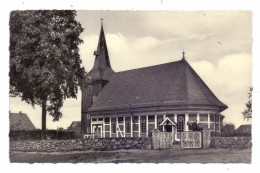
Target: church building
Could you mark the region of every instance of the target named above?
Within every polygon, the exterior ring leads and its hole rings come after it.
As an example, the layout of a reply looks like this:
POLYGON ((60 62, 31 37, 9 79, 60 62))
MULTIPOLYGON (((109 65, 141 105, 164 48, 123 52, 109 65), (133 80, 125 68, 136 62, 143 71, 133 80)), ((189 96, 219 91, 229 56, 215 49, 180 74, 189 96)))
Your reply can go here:
POLYGON ((180 132, 191 130, 187 124, 195 122, 205 128, 219 135, 224 116, 219 114, 228 107, 220 101, 197 74, 189 64, 185 58, 184 52, 179 61, 119 72, 112 71, 103 27, 102 23, 97 49, 94 53, 95 57, 94 65, 91 71, 86 74, 85 85, 82 89, 82 104, 81 127, 82 135, 91 135, 97 138, 124 137, 148 137, 155 128, 167 132, 172 132, 175 140, 179 140, 180 136, 180 132))

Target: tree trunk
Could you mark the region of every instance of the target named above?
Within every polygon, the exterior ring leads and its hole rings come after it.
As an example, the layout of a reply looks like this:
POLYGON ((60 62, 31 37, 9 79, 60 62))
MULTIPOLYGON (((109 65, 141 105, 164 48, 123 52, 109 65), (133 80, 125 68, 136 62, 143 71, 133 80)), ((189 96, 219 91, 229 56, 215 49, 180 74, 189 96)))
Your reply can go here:
POLYGON ((42 102, 42 139, 45 140, 46 140, 46 100, 42 102))

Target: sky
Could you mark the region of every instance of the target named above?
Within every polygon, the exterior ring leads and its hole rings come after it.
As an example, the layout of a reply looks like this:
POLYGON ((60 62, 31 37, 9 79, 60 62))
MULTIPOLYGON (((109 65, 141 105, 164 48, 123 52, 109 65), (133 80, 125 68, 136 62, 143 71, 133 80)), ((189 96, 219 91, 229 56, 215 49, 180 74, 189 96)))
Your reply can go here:
MULTIPOLYGON (((100 30, 100 18, 103 18, 104 27, 111 65, 115 72, 171 62, 180 60, 184 50, 186 59, 203 80, 219 99, 229 107, 229 108, 221 113, 225 116, 224 123, 233 123, 237 127, 242 124, 249 124, 252 122, 244 120, 241 113, 246 108, 245 104, 248 100, 248 94, 249 88, 252 84, 252 13, 248 11, 137 11, 85 11, 77 11, 77 19, 82 25, 84 31, 80 36, 84 43, 79 46, 82 63, 86 70, 90 71, 94 62, 94 57, 93 53, 97 47, 98 38, 100 30)), ((47 115, 47 128, 51 129, 55 129, 59 127, 67 128, 73 121, 80 121, 81 101, 81 93, 79 92, 77 99, 70 99, 66 100, 62 109, 63 117, 57 122, 53 122, 51 117, 47 115)), ((27 113, 33 123, 37 128, 41 128, 41 108, 38 106, 33 107, 17 98, 10 98, 10 103, 9 108, 11 112, 17 112, 21 111, 27 113)))

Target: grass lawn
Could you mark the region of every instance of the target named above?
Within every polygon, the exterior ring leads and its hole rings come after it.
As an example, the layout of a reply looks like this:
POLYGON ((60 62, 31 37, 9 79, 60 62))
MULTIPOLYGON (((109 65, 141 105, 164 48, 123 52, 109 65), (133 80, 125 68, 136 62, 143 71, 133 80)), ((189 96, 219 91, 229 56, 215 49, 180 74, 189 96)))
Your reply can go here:
POLYGON ((164 150, 128 150, 106 151, 98 151, 66 152, 47 153, 31 152, 10 152, 10 162, 29 163, 251 163, 251 149, 238 150, 218 149, 166 149, 164 150))

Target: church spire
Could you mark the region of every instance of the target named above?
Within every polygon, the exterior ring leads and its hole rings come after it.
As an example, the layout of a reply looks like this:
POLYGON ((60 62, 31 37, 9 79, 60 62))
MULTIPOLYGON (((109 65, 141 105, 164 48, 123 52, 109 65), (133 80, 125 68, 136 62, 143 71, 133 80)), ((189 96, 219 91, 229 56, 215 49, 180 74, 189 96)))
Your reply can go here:
POLYGON ((103 18, 101 18, 101 27, 98 44, 97 49, 98 50, 94 51, 95 59, 94 65, 92 69, 89 74, 90 74, 92 79, 95 80, 108 80, 108 79, 113 72, 114 74, 114 72, 111 67, 108 53, 105 36, 103 26, 103 18))

